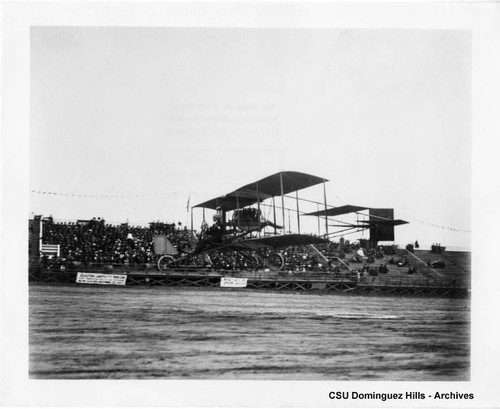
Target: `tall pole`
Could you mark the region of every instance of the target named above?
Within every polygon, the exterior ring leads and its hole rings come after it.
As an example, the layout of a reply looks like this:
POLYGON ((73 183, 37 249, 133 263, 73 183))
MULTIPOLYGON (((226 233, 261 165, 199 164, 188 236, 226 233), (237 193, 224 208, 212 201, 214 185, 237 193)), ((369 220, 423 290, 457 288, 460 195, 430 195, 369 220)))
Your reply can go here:
POLYGON ((299 206, 299 202, 298 191, 296 191, 296 202, 297 218, 298 230, 298 234, 300 234, 301 233, 300 228, 300 221, 299 206))
POLYGON ((327 210, 327 206, 326 187, 326 180, 323 180, 324 201, 325 217, 325 226, 326 236, 328 239, 328 223, 327 210))
POLYGON ((284 232, 286 232, 285 223, 285 214, 284 197, 283 178, 282 173, 280 173, 280 181, 281 193, 282 211, 283 229, 284 232))
POLYGON ((42 218, 40 215, 39 224, 39 256, 40 256, 42 248, 43 240, 43 225, 42 218))

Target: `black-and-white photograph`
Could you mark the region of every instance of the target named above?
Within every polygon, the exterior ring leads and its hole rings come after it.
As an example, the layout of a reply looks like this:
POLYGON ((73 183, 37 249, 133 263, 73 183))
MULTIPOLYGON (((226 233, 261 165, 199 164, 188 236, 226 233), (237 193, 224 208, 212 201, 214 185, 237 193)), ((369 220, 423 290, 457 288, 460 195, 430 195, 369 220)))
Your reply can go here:
POLYGON ((473 309, 475 268, 476 244, 473 251, 473 211, 479 198, 473 194, 474 41, 472 30, 461 27, 358 27, 288 24, 181 24, 174 25, 32 23, 29 27, 29 116, 25 181, 28 212, 20 234, 27 238, 23 261, 27 302, 26 353, 28 382, 65 380, 86 385, 86 381, 209 381, 330 381, 318 406, 338 403, 375 405, 398 398, 437 406, 448 400, 472 405, 475 391, 466 388, 473 379, 473 309), (462 386, 421 390, 409 386, 390 396, 391 389, 377 390, 387 382, 462 386), (367 389, 346 387, 369 381, 367 389))
POLYGON ((31 31, 30 240, 30 377, 40 379, 159 379, 438 380, 468 380, 470 375, 470 111, 471 38, 468 31, 89 27, 33 27, 31 31))

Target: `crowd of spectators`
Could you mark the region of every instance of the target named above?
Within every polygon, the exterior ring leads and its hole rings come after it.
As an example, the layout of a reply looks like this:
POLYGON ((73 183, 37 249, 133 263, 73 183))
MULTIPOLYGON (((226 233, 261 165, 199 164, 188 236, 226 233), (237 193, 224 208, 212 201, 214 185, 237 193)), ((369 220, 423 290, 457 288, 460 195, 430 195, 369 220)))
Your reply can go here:
MULTIPOLYGON (((63 269, 79 264, 90 265, 136 265, 144 266, 156 264, 158 258, 154 253, 154 237, 159 234, 166 235, 180 254, 186 254, 194 249, 196 240, 191 231, 180 223, 151 222, 148 227, 140 226, 131 226, 127 223, 116 225, 108 224, 102 217, 86 221, 66 222, 56 222, 50 217, 43 220, 42 237, 43 244, 60 244, 60 256, 49 259, 45 256, 41 262, 63 269)), ((373 266, 386 255, 394 254, 394 246, 386 246, 373 249, 361 249, 359 243, 339 238, 341 240, 315 246, 315 249, 308 246, 288 247, 280 250, 284 263, 283 272, 349 272, 349 263, 364 263, 362 271, 370 274, 387 272, 387 267, 373 266)), ((269 250, 261 250, 254 253, 240 253, 233 251, 211 251, 208 256, 202 254, 194 261, 202 266, 232 270, 247 269, 251 270, 257 268, 256 258, 265 259, 269 257, 269 250)), ((399 265, 399 261, 392 261, 399 265)))
MULTIPOLYGON (((322 256, 305 246, 299 246, 295 247, 287 247, 279 252, 283 258, 284 264, 283 271, 294 272, 317 271, 324 271, 331 270, 332 266, 328 258, 328 253, 325 249, 322 256)), ((273 257, 273 251, 266 249, 262 249, 257 251, 251 252, 240 253, 233 251, 215 251, 210 253, 209 258, 209 266, 230 270, 247 269, 251 270, 256 269, 262 264, 262 260, 272 260, 273 257)), ((273 268, 271 261, 266 265, 264 261, 264 267, 273 268)), ((281 264, 279 260, 275 258, 275 263, 281 264)))
POLYGON ((154 236, 158 234, 165 234, 180 252, 188 251, 191 235, 189 230, 180 223, 173 223, 151 222, 148 227, 131 226, 127 223, 116 225, 107 224, 103 218, 94 218, 88 221, 84 221, 57 223, 51 217, 43 220, 42 237, 42 242, 48 244, 60 244, 60 259, 52 261, 67 264, 75 263, 94 264, 143 264, 154 263, 156 260, 153 249, 154 236))
MULTIPOLYGON (((283 272, 335 272, 340 273, 350 270, 349 265, 355 263, 363 264, 361 271, 372 275, 387 272, 387 266, 383 264, 377 264, 384 256, 394 254, 395 246, 382 246, 375 249, 364 249, 359 253, 361 249, 358 242, 350 242, 341 238, 338 242, 331 241, 327 244, 316 245, 315 250, 308 246, 297 246, 280 249, 279 253, 283 256, 284 263, 283 272)), ((211 251, 208 256, 197 259, 200 265, 228 270, 250 269, 256 269, 259 264, 256 258, 262 260, 268 258, 273 252, 269 250, 262 249, 258 251, 241 253, 234 251, 211 251)))

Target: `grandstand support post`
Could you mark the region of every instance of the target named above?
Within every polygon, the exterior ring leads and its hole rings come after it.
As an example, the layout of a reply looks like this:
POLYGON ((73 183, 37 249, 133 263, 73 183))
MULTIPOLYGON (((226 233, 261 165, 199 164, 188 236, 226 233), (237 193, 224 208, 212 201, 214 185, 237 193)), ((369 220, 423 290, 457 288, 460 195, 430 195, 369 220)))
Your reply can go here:
POLYGON ((298 191, 296 191, 296 202, 297 218, 298 230, 298 234, 302 233, 301 232, 300 227, 300 219, 299 206, 299 202, 298 191))
POLYGON ((285 214, 284 197, 283 178, 283 176, 281 172, 280 175, 280 186, 281 192, 282 212, 283 228, 283 232, 286 232, 285 221, 285 214))
POLYGON ((328 239, 328 224, 327 209, 327 205, 326 186, 326 181, 324 178, 323 183, 324 202, 325 216, 325 226, 326 236, 328 239))

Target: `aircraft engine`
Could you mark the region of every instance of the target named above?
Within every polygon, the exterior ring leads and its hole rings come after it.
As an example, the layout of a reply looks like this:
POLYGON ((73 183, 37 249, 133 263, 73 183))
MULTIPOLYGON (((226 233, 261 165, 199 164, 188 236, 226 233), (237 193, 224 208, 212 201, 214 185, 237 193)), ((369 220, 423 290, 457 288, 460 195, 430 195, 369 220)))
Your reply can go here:
POLYGON ((261 228, 261 216, 259 210, 254 208, 244 208, 235 210, 232 217, 232 224, 237 227, 243 231, 250 231, 257 230, 261 228))

